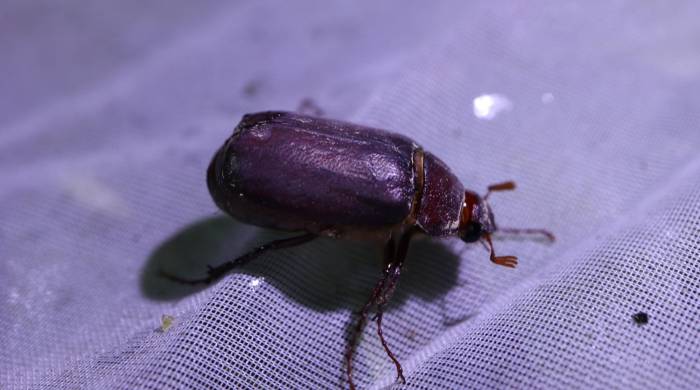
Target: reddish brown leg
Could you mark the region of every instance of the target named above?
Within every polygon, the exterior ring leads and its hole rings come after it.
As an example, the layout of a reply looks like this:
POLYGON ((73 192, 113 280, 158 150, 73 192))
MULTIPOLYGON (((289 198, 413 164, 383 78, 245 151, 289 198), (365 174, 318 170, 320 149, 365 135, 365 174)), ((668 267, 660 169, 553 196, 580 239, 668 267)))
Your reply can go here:
POLYGON ((517 265, 517 257, 513 256, 496 256, 495 253, 490 235, 491 234, 483 234, 482 236, 486 241, 490 249, 490 260, 496 264, 508 267, 513 268, 517 265))
POLYGON ((371 308, 379 298, 386 282, 386 268, 391 264, 394 257, 395 244, 393 237, 390 237, 385 244, 384 255, 385 270, 382 277, 373 289, 371 296, 359 312, 359 317, 352 331, 351 337, 345 353, 345 362, 349 385, 351 390, 356 390, 352 377, 352 359, 358 342, 363 329, 366 323, 369 312, 371 308))
POLYGON ((402 368, 398 360, 390 349, 383 335, 382 322, 384 310, 384 307, 393 294, 401 269, 401 264, 393 263, 389 265, 384 277, 386 280, 385 287, 377 299, 377 313, 374 318, 377 324, 377 332, 381 343, 385 351, 396 367, 397 375, 396 381, 406 384, 402 368))
POLYGON ((395 365, 397 373, 396 381, 399 381, 404 384, 406 383, 401 364, 390 349, 384 337, 382 329, 382 321, 384 308, 392 296, 399 278, 403 263, 407 255, 411 237, 415 232, 415 230, 408 230, 402 237, 399 243, 398 248, 394 262, 389 265, 385 272, 385 276, 387 283, 377 302, 377 313, 376 317, 378 334, 385 351, 395 365))
POLYGON ((167 273, 161 270, 161 275, 169 279, 180 283, 193 285, 200 284, 208 284, 221 277, 230 271, 258 257, 268 250, 272 250, 293 247, 308 242, 317 237, 311 233, 284 239, 276 240, 260 246, 245 254, 239 257, 215 267, 207 265, 208 271, 208 276, 200 279, 188 279, 167 273))

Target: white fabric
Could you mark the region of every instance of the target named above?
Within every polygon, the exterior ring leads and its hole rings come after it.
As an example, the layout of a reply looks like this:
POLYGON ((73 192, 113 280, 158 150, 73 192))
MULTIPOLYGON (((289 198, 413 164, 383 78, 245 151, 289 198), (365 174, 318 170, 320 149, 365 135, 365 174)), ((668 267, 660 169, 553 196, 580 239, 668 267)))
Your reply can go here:
MULTIPOLYGON (((0 328, 0 388, 102 389, 219 388, 341 388, 345 339, 352 313, 365 301, 380 273, 380 251, 370 244, 321 240, 266 255, 208 288, 193 289, 158 278, 157 268, 192 277, 204 275, 206 264, 217 264, 280 235, 224 218, 213 205, 203 179, 209 159, 244 113, 270 109, 294 110, 303 98, 312 98, 327 116, 378 126, 410 136, 448 163, 467 187, 482 193, 488 184, 513 179, 518 191, 492 195, 498 224, 515 227, 546 227, 558 236, 554 245, 527 239, 497 239, 497 254, 519 256, 519 267, 514 270, 492 265, 480 244, 468 246, 457 240, 415 242, 384 322, 386 338, 405 368, 409 388, 700 388, 700 39, 700 8, 696 1, 504 2, 208 2, 127 2, 115 3, 6 3, 0 7, 0 328), (650 322, 641 326, 631 319, 636 312, 647 312, 650 322), (161 331, 161 316, 173 315, 173 326, 161 331)), ((362 389, 392 386, 395 374, 370 322, 355 356, 355 381, 362 389)))

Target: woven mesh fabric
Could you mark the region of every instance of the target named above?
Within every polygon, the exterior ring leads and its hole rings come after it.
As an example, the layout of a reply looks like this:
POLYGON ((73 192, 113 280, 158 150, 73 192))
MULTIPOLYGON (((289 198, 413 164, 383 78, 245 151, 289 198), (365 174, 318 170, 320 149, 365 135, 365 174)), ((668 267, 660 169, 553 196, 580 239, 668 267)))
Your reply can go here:
POLYGON ((408 135, 446 162, 467 187, 482 193, 488 184, 513 179, 518 191, 494 194, 491 202, 500 226, 549 228, 558 238, 554 244, 519 238, 496 240, 498 254, 519 256, 516 270, 492 265, 480 244, 468 246, 455 239, 414 241, 396 293, 384 317, 384 333, 405 370, 407 385, 394 385, 394 368, 377 339, 375 323, 368 323, 355 357, 355 380, 360 388, 700 388, 700 36, 697 2, 466 2, 296 3, 212 2, 196 6, 188 2, 123 2, 111 8, 66 2, 59 9, 48 4, 6 3, 0 7, 0 86, 0 388, 102 389, 223 388, 343 388, 343 354, 352 314, 364 303, 381 272, 380 249, 372 244, 319 239, 300 247, 269 253, 209 287, 195 288, 160 279, 159 268, 184 276, 203 276, 206 265, 222 262, 283 234, 246 225, 223 216, 213 205, 204 182, 205 166, 243 113, 271 109, 295 110, 302 100, 311 97, 327 116, 377 126, 408 135), (647 324, 637 324, 631 317, 640 311, 649 315, 647 324), (174 317, 171 327, 163 324, 163 314, 174 317))

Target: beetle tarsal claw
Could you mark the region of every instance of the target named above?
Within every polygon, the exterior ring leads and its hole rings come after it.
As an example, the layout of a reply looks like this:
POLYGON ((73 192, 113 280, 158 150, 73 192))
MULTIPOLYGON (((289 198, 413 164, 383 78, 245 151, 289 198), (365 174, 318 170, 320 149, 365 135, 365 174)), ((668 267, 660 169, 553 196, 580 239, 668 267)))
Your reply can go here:
POLYGON ((517 264, 517 257, 513 256, 496 256, 498 257, 494 257, 490 260, 496 264, 504 266, 511 268, 515 268, 517 264))
POLYGON ((404 375, 403 377, 403 373, 397 375, 396 381, 401 383, 402 384, 406 384, 406 381, 404 375))

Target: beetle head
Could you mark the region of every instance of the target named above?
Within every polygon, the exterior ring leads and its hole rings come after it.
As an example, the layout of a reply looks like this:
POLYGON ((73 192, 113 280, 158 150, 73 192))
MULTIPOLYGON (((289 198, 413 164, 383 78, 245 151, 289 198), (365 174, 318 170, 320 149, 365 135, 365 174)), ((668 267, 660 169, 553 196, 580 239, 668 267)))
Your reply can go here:
POLYGON ((468 243, 475 242, 481 239, 483 235, 493 233, 496 229, 496 225, 494 220, 494 216, 490 208, 486 199, 471 191, 467 190, 465 193, 465 199, 462 208, 462 212, 460 217, 459 236, 463 241, 468 243))
POLYGON ((483 198, 471 191, 465 191, 465 199, 462 207, 458 234, 461 239, 468 243, 481 240, 487 247, 490 251, 491 262, 508 267, 514 267, 517 263, 517 257, 513 256, 495 256, 493 245, 491 238, 492 233, 498 230, 502 232, 517 234, 536 234, 544 236, 550 241, 554 241, 554 235, 548 231, 543 229, 524 229, 504 228, 498 229, 495 223, 493 214, 487 202, 489 196, 492 192, 513 190, 516 187, 514 182, 509 181, 492 185, 488 187, 488 191, 483 198))
POLYGON ((511 181, 490 185, 486 194, 482 197, 475 193, 469 190, 465 191, 465 198, 460 216, 459 235, 462 240, 466 242, 474 242, 483 238, 490 243, 490 235, 497 230, 498 230, 494 220, 494 216, 488 204, 487 200, 492 192, 503 191, 509 191, 515 189, 515 183, 511 181))

